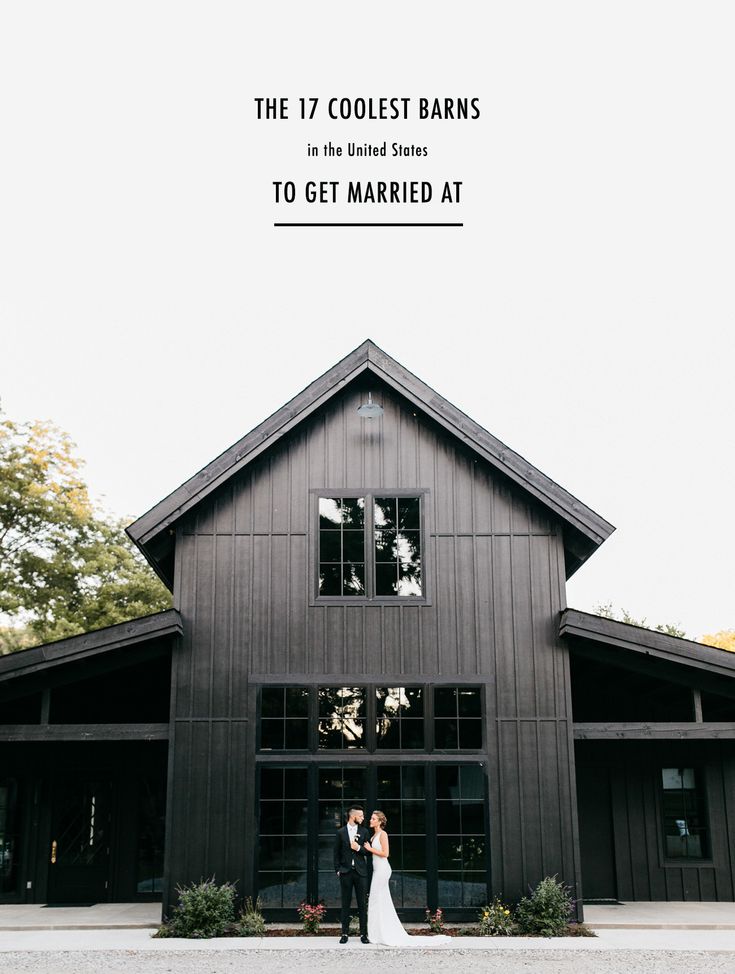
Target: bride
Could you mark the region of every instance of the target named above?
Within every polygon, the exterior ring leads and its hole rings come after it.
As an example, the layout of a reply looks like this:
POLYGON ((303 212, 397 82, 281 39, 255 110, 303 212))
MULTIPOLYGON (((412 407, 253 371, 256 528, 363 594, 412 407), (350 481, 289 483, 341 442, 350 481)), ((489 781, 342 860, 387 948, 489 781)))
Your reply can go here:
POLYGON ((389 840, 384 828, 388 819, 382 811, 377 810, 372 813, 369 823, 374 832, 372 840, 364 845, 365 850, 373 855, 373 873, 368 902, 368 938, 371 943, 391 946, 414 947, 433 947, 451 943, 451 938, 447 936, 410 936, 402 927, 393 904, 389 886, 392 870, 388 860, 389 852, 389 840))

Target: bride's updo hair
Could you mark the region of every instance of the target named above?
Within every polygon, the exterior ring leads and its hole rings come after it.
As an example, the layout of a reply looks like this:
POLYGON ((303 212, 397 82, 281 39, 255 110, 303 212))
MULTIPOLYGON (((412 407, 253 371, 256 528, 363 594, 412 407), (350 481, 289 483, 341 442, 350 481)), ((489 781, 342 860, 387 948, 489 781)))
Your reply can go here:
POLYGON ((376 816, 381 826, 381 828, 385 828, 387 821, 387 817, 382 811, 378 810, 374 810, 373 815, 376 816))

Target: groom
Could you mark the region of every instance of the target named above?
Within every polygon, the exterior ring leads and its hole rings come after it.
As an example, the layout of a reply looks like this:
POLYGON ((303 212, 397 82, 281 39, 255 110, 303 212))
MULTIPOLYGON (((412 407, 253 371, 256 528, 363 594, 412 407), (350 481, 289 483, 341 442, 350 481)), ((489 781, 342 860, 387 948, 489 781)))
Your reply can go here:
POLYGON ((335 837, 334 854, 334 865, 336 873, 340 880, 342 905, 341 920, 341 937, 339 943, 344 945, 348 940, 349 923, 353 887, 355 892, 359 917, 361 940, 363 944, 369 943, 367 935, 367 918, 366 903, 368 884, 368 861, 364 846, 369 840, 368 830, 363 827, 364 813, 360 806, 349 807, 347 824, 338 830, 335 837))

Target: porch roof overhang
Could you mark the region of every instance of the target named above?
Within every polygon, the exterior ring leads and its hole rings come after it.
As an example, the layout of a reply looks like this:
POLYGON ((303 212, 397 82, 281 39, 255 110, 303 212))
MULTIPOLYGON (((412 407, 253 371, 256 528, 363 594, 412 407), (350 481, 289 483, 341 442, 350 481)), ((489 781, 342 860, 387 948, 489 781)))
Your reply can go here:
POLYGON ((13 679, 51 670, 57 667, 141 644, 183 634, 183 625, 179 611, 172 609, 97 630, 19 651, 0 657, 0 684, 6 684, 13 679))
POLYGON ((735 653, 674 636, 621 622, 574 609, 568 608, 562 612, 560 622, 560 635, 579 638, 602 647, 615 648, 681 665, 721 677, 735 678, 735 653))

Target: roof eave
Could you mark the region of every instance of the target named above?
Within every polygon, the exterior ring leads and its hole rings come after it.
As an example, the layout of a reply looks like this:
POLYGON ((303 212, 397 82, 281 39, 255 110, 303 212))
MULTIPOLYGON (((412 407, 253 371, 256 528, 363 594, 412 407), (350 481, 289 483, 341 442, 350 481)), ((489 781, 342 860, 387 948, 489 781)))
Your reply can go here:
POLYGON ((731 678, 735 677, 735 654, 689 640, 569 608, 562 612, 559 631, 561 636, 574 636, 604 645, 620 648, 666 660, 731 678))

